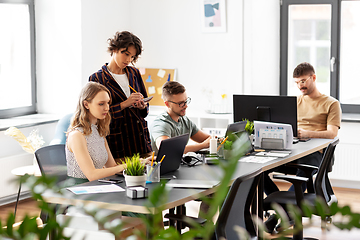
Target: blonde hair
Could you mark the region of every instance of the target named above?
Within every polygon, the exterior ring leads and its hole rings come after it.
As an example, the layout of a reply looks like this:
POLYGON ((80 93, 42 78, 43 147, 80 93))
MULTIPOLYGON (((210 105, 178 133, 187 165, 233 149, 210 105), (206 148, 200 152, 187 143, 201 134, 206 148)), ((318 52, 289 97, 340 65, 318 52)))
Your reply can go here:
MULTIPOLYGON (((71 123, 69 128, 67 134, 75 129, 82 126, 84 135, 88 135, 92 133, 91 127, 91 123, 89 121, 89 110, 84 107, 84 101, 91 102, 99 92, 103 91, 107 92, 110 98, 111 103, 111 96, 109 90, 104 86, 98 83, 94 82, 88 82, 83 88, 80 94, 79 101, 78 100, 77 108, 71 120, 71 123)), ((100 136, 104 137, 108 135, 110 131, 109 128, 111 117, 109 111, 107 115, 103 120, 97 120, 97 125, 100 136)))

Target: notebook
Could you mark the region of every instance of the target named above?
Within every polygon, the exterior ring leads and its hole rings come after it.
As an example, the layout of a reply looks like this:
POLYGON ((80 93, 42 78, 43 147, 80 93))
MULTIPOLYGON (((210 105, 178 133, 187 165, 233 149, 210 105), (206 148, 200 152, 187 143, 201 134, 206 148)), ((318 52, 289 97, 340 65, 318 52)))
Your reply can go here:
POLYGON ((165 154, 165 157, 161 164, 160 169, 160 175, 163 175, 176 170, 180 167, 181 162, 185 147, 187 143, 189 138, 189 134, 184 134, 182 135, 163 140, 160 145, 158 153, 156 159, 156 161, 160 161, 165 154))
POLYGON ((173 179, 168 182, 167 182, 166 186, 177 188, 195 188, 206 189, 211 188, 219 184, 220 183, 219 181, 211 180, 187 180, 177 179, 173 179))

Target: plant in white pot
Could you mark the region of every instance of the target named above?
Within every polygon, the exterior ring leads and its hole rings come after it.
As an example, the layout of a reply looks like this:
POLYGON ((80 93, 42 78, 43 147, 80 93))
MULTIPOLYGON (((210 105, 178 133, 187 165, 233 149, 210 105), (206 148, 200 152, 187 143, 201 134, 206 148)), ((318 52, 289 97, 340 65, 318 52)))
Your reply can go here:
POLYGON ((144 186, 145 188, 146 181, 145 168, 145 164, 141 162, 139 154, 136 154, 132 157, 125 157, 126 168, 124 170, 123 174, 125 178, 125 182, 127 187, 136 186, 144 186))

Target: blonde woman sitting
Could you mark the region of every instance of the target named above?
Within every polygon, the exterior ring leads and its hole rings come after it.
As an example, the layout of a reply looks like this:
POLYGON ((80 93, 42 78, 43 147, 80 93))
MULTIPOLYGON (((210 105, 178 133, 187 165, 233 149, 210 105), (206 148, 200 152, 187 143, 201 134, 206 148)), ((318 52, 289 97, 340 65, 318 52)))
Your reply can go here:
MULTIPOLYGON (((111 153, 105 137, 109 134, 109 126, 111 119, 109 112, 109 108, 111 101, 109 90, 102 85, 94 82, 89 82, 82 89, 76 111, 72 119, 67 135, 66 149, 67 169, 68 177, 74 179, 76 184, 87 182, 110 176, 123 171, 125 164, 117 165, 111 153)), ((143 159, 142 162, 145 163, 149 162, 149 159, 143 159)))

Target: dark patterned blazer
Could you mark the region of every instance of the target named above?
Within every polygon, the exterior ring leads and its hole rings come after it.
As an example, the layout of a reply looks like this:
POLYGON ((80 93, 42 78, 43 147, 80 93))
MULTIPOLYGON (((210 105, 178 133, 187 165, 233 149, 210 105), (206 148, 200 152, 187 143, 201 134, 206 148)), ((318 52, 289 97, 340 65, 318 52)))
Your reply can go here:
MULTIPOLYGON (((121 109, 120 103, 126 100, 127 98, 122 89, 115 80, 107 69, 107 65, 105 63, 100 70, 89 77, 89 81, 97 82, 105 86, 110 90, 112 102, 110 106, 110 112, 112 119, 110 125, 110 135, 106 137, 112 154, 115 159, 131 156, 137 153, 144 154, 152 151, 150 138, 147 123, 144 118, 148 115, 149 103, 145 109, 141 110, 137 108, 129 108, 121 109)), ((146 89, 141 77, 139 70, 133 67, 127 66, 125 72, 129 80, 129 85, 146 98, 147 94, 146 89)))

